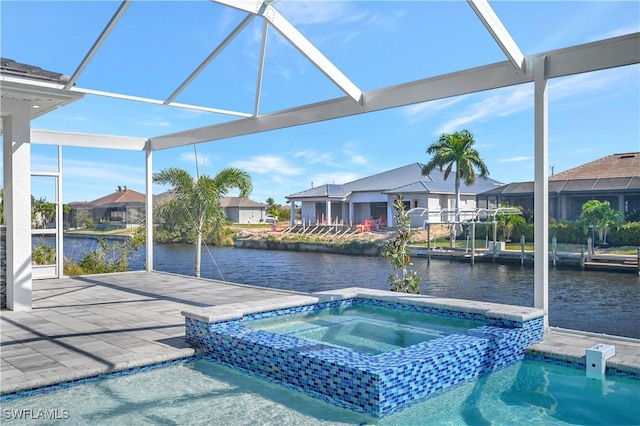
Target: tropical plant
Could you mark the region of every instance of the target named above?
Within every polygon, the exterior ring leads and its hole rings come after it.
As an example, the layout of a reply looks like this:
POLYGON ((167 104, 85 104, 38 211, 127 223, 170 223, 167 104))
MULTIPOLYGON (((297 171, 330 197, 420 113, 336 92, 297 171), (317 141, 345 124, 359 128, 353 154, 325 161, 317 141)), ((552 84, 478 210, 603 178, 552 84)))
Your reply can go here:
MULTIPOLYGON (((55 222, 56 218, 56 213, 57 207, 56 203, 52 202, 47 202, 45 198, 36 199, 33 195, 31 196, 32 212, 31 210, 32 219, 38 220, 39 219, 48 223, 55 222)), ((67 204, 63 204, 63 214, 69 214, 70 208, 67 204)), ((38 227, 44 227, 46 223, 41 223, 38 227)))
POLYGON ((233 188, 239 189, 241 197, 247 197, 253 188, 250 176, 245 172, 236 168, 228 168, 224 169, 214 176, 201 175, 194 178, 186 171, 176 168, 169 168, 153 174, 154 183, 172 186, 176 196, 174 203, 166 203, 159 207, 165 213, 175 217, 181 217, 196 233, 196 244, 195 277, 200 277, 200 271, 202 247, 202 236, 205 226, 209 226, 215 231, 219 231, 224 223, 225 219, 224 211, 220 204, 220 198, 224 196, 233 188))
POLYGON ((578 222, 582 224, 584 232, 586 233, 591 225, 598 231, 599 240, 605 245, 607 244, 607 236, 608 232, 611 228, 615 228, 619 226, 623 223, 623 218, 619 211, 613 209, 608 201, 590 200, 583 204, 581 213, 578 222))
POLYGON ((511 240, 512 233, 515 227, 518 225, 526 224, 526 221, 522 215, 514 214, 502 214, 498 215, 496 219, 498 231, 502 232, 505 241, 507 242, 511 240))
POLYGON ((267 210, 268 209, 275 205, 275 200, 271 197, 270 197, 266 199, 267 206, 267 210))
MULTIPOLYGON (((462 181, 467 185, 474 185, 476 177, 476 169, 480 178, 486 178, 490 174, 487 166, 481 158, 478 152, 473 146, 475 142, 473 135, 467 130, 463 130, 449 134, 442 134, 438 140, 434 142, 427 148, 426 153, 432 156, 428 163, 423 166, 422 174, 427 177, 433 170, 437 168, 442 172, 444 168, 444 179, 447 180, 455 166, 455 216, 456 222, 460 222, 460 186, 462 181)), ((451 234, 452 246, 455 245, 456 227, 452 226, 451 234)))
POLYGON ((125 272, 129 270, 129 260, 132 254, 144 245, 144 234, 139 231, 130 238, 122 242, 114 241, 110 244, 105 238, 98 238, 96 241, 96 247, 84 255, 84 257, 76 264, 65 259, 64 271, 66 275, 100 274, 105 273, 125 272))
POLYGON ((56 263, 56 251, 55 247, 48 245, 45 240, 41 238, 37 246, 33 248, 32 255, 32 260, 33 264, 38 265, 52 265, 56 263))
POLYGON ((394 272, 387 277, 391 285, 391 291, 420 294, 420 289, 419 285, 421 278, 417 276, 416 271, 408 271, 407 266, 412 265, 409 254, 408 244, 412 242, 411 218, 406 212, 402 194, 398 194, 394 200, 396 234, 394 239, 386 242, 383 251, 382 255, 389 258, 394 272))

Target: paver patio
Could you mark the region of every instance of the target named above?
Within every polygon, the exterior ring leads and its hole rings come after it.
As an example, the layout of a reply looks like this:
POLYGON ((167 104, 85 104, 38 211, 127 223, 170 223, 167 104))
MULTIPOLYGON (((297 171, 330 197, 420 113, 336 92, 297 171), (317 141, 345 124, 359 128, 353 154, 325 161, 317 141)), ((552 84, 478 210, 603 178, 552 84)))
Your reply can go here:
POLYGON ((100 374, 194 355, 195 351, 184 342, 184 319, 180 313, 186 307, 219 305, 243 300, 252 301, 276 297, 292 292, 267 289, 156 272, 132 272, 126 273, 39 280, 33 281, 33 310, 26 312, 1 311, 0 315, 1 347, 1 393, 12 392, 100 374))

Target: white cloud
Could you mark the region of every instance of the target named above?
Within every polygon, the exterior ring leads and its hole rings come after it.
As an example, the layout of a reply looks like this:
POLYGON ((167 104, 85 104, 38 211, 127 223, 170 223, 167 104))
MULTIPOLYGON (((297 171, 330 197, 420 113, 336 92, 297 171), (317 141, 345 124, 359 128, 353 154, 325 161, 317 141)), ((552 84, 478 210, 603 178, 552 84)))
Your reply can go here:
MULTIPOLYGON (((498 117, 503 117, 515 114, 525 110, 530 110, 534 108, 533 89, 532 83, 508 88, 494 90, 480 100, 470 104, 463 108, 458 108, 460 112, 445 122, 437 129, 436 134, 447 133, 463 128, 472 122, 483 121, 498 117)), ((619 72, 597 73, 582 74, 551 81, 549 85, 549 102, 553 103, 573 97, 607 89, 627 78, 627 71, 621 69, 619 72)), ((435 107, 440 110, 453 106, 456 102, 443 102, 435 107)), ((419 106, 426 104, 414 106, 413 112, 421 112, 419 106)))
POLYGON ((458 96, 458 97, 442 99, 416 104, 401 108, 401 112, 409 124, 414 124, 433 116, 437 113, 462 101, 467 96, 458 96))
POLYGON ((321 2, 313 1, 309 2, 293 1, 285 1, 275 5, 275 7, 285 18, 295 25, 308 25, 340 22, 353 23, 358 22, 366 16, 366 12, 357 10, 355 4, 348 2, 333 1, 327 2, 321 2))
POLYGON ((359 165, 363 165, 368 163, 368 159, 365 157, 359 154, 352 154, 350 160, 351 163, 354 164, 359 165))
POLYGON ((191 163, 191 165, 196 164, 196 160, 197 158, 197 163, 199 167, 203 168, 207 165, 212 163, 212 159, 209 155, 205 154, 198 153, 197 155, 193 152, 183 152, 179 158, 181 162, 191 163))
POLYGON ((87 182, 87 186, 92 188, 84 192, 91 193, 98 191, 94 198, 108 194, 118 186, 126 186, 132 189, 135 187, 140 188, 144 188, 145 184, 145 171, 143 167, 135 167, 118 164, 100 162, 94 161, 72 160, 65 159, 63 163, 63 178, 65 182, 73 182, 77 186, 79 182, 87 182), (109 188, 105 194, 105 187, 109 188))
POLYGON ((160 127, 168 127, 172 124, 168 121, 162 120, 149 120, 145 121, 137 121, 136 124, 143 125, 143 126, 160 127))
POLYGON ((334 162, 333 156, 330 152, 322 151, 319 152, 315 150, 311 149, 300 151, 294 153, 293 157, 297 158, 301 158, 305 160, 309 164, 316 164, 335 165, 334 162))
POLYGON ((516 156, 514 157, 498 159, 499 162, 506 163, 523 162, 527 161, 531 161, 535 158, 531 156, 516 156))
POLYGON ((342 184, 350 182, 362 177, 357 174, 350 172, 339 172, 337 173, 322 173, 314 175, 310 178, 314 186, 315 187, 326 184, 342 184))
POLYGON ((250 172, 261 174, 273 173, 283 175, 290 176, 299 175, 304 172, 300 169, 289 165, 282 157, 266 155, 264 156, 254 156, 247 160, 236 161, 231 164, 234 167, 250 172))
POLYGON ((637 24, 616 28, 605 33, 591 38, 591 41, 596 41, 628 34, 634 33, 640 31, 640 28, 637 24))
POLYGON ((530 85, 526 86, 499 90, 478 102, 474 103, 463 109, 460 115, 456 117, 444 122, 436 132, 435 134, 448 133, 464 127, 470 123, 484 120, 490 117, 497 117, 511 115, 524 110, 532 108, 533 104, 533 89, 530 85))

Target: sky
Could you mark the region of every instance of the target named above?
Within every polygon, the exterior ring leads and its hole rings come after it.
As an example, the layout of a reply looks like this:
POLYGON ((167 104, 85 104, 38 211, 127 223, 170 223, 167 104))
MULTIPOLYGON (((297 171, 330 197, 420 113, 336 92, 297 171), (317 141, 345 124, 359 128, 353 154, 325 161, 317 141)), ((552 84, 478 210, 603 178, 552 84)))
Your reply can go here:
MULTIPOLYGON (((212 176, 227 167, 237 167, 250 174, 253 184, 252 200, 264 203, 269 197, 284 205, 287 196, 326 183, 341 184, 415 162, 428 163, 427 147, 443 134, 465 129, 475 135, 476 147, 494 179, 504 183, 534 180, 534 149, 533 84, 526 84, 313 124, 154 152, 153 171, 174 167, 212 176)), ((309 2, 281 0, 272 5, 286 18, 359 88, 367 91, 507 60, 466 1, 315 1, 309 2)), ((244 13, 206 1, 134 1, 77 81, 76 87, 165 100, 245 17, 244 13)), ((640 65, 630 66, 549 80, 549 173, 557 173, 614 153, 640 151, 640 65)), ((3 57, 68 75, 72 75, 121 2, 0 1, 0 6, 0 52, 3 57)), ((529 55, 640 31, 640 1, 496 1, 489 2, 523 53, 529 55)), ((237 119, 233 116, 86 94, 82 99, 32 121, 32 128, 148 138, 237 119)), ((263 25, 259 18, 253 20, 177 98, 178 102, 247 113, 254 111, 263 25)), ((343 92, 271 27, 267 33, 267 45, 259 110, 263 114, 344 96, 343 92)), ((118 186, 145 193, 145 156, 144 152, 63 147, 63 202, 90 201, 114 192, 118 186)), ((32 143, 32 171, 55 170, 57 148, 32 143)), ((52 178, 32 177, 34 197, 55 200, 52 178)), ((166 191, 168 187, 154 186, 154 194, 166 191)))

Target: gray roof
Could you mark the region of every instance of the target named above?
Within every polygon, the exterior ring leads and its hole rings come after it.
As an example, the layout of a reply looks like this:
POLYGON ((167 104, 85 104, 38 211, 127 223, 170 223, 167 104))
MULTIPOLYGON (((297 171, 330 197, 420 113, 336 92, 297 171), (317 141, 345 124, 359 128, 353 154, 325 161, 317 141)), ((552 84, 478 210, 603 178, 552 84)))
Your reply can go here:
POLYGON ((243 208, 258 208, 262 209, 267 207, 267 204, 260 203, 252 200, 248 198, 236 197, 220 197, 220 205, 224 208, 234 207, 243 208))
MULTIPOLYGON (((434 170, 427 176, 422 175, 423 163, 413 163, 408 165, 366 177, 341 185, 324 185, 293 194, 286 197, 291 199, 336 197, 343 198, 351 193, 358 192, 375 192, 391 194, 400 193, 434 193, 451 194, 455 193, 453 176, 449 176, 449 179, 445 181, 443 172, 438 169, 434 170)), ((501 183, 491 179, 476 179, 475 184, 470 187, 461 183, 461 194, 476 194, 493 188, 501 183)))
POLYGON ((63 84, 69 81, 70 77, 60 73, 44 70, 42 68, 17 62, 13 60, 5 58, 0 58, 0 74, 8 76, 24 78, 41 81, 63 84))
MULTIPOLYGON (((436 194, 455 194, 455 184, 452 178, 450 177, 449 181, 435 182, 429 182, 428 180, 424 180, 390 190, 384 192, 388 194, 413 193, 424 193, 424 192, 436 194)), ((474 195, 498 187, 502 187, 502 184, 492 179, 477 178, 474 184, 470 186, 461 181, 460 193, 466 195, 474 195)))
POLYGON ((343 198, 349 193, 345 191, 345 185, 330 184, 327 184, 316 187, 297 193, 288 196, 287 198, 318 198, 316 197, 325 198, 329 197, 332 198, 343 198))
MULTIPOLYGON (((266 208, 267 204, 260 203, 252 200, 248 198, 236 197, 220 197, 220 205, 224 208, 234 207, 245 208, 266 208)), ((154 196, 153 197, 154 204, 159 204, 172 199, 176 197, 176 194, 174 190, 169 190, 165 192, 154 196)))
MULTIPOLYGON (((638 192, 640 189, 640 177, 614 178, 584 179, 562 180, 549 180, 548 190, 550 194, 578 194, 586 192, 638 192)), ((478 195, 485 196, 528 196, 533 195, 534 189, 534 182, 515 182, 484 192, 478 195)))

